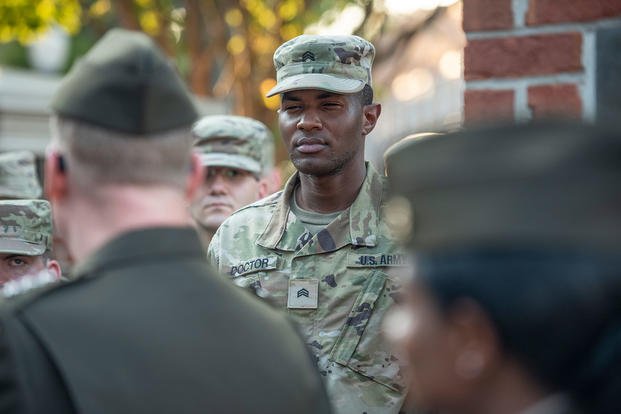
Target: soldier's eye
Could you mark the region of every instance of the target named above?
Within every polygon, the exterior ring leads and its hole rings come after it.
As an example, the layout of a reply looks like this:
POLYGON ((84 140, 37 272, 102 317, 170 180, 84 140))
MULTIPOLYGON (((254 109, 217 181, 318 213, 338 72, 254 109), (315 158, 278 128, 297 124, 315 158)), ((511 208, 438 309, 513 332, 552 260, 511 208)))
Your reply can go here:
POLYGON ((14 258, 10 258, 8 261, 9 266, 14 267, 18 267, 26 265, 26 261, 19 257, 12 257, 14 258))
POLYGON ((237 170, 229 169, 228 169, 224 171, 224 176, 227 178, 232 179, 236 178, 242 174, 237 170))
POLYGON ((333 102, 323 103, 323 107, 329 109, 336 109, 340 107, 340 104, 338 103, 333 102))

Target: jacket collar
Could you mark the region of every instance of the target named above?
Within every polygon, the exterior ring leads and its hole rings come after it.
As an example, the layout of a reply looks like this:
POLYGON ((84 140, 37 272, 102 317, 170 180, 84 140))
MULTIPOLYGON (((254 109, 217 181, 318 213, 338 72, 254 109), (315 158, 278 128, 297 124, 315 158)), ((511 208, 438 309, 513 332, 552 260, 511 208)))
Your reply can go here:
MULTIPOLYGON (((339 249, 346 245, 373 247, 377 245, 377 235, 379 230, 380 206, 384 189, 384 180, 368 161, 366 165, 367 172, 358 195, 350 207, 342 213, 322 231, 317 234, 299 251, 298 255, 314 254, 332 251, 339 249)), ((262 233, 257 240, 258 244, 269 249, 274 249, 288 251, 295 251, 299 243, 298 237, 304 232, 304 226, 290 210, 290 202, 293 192, 299 181, 299 173, 296 172, 287 182, 273 212, 271 219, 262 233)))
POLYGON ((75 268, 73 277, 81 277, 105 269, 125 266, 138 260, 159 260, 163 258, 178 257, 180 256, 202 258, 204 254, 196 231, 190 227, 154 227, 127 231, 119 235, 111 240, 75 268))

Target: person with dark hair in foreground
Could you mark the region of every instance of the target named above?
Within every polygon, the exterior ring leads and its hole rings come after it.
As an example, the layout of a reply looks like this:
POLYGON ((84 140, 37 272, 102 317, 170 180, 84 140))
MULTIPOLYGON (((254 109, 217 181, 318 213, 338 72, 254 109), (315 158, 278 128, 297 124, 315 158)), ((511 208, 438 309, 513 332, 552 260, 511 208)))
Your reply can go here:
POLYGON ((444 413, 475 414, 616 414, 621 412, 621 232, 621 172, 619 131, 592 126, 548 121, 540 124, 492 127, 414 141, 388 157, 387 165, 394 196, 388 208, 400 218, 391 224, 401 226, 403 239, 414 256, 413 277, 404 306, 387 320, 387 326, 409 358, 409 388, 418 405, 444 413))
POLYGON ((21 294, 3 301, 0 307, 0 413, 207 413, 322 414, 331 411, 322 383, 303 341, 285 318, 212 273, 206 263, 203 250, 186 208, 202 178, 200 162, 192 153, 191 125, 198 117, 190 97, 172 66, 146 34, 114 29, 106 34, 65 78, 53 100, 53 140, 46 158, 46 192, 52 204, 55 222, 77 262, 74 281, 21 294))

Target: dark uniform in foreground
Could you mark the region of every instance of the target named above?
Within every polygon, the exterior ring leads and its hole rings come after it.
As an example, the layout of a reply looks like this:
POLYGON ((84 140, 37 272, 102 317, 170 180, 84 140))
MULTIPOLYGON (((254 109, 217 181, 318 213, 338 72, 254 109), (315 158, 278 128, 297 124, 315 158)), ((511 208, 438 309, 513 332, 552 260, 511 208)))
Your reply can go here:
POLYGON ((415 255, 411 297, 405 314, 416 319, 414 324, 394 323, 395 332, 409 326, 403 336, 410 363, 411 392, 422 407, 450 413, 565 414, 577 411, 592 414, 615 414, 621 412, 621 191, 621 140, 618 130, 581 124, 549 121, 530 125, 499 126, 422 139, 407 143, 387 157, 388 172, 396 197, 389 203, 388 214, 396 218, 408 248, 415 255))
MULTIPOLYGON (((77 265, 74 281, 5 300, 0 310, 0 412, 33 413, 325 413, 330 411, 320 380, 302 341, 283 317, 212 274, 205 263, 203 251, 195 231, 191 227, 144 226, 119 233, 77 265)), ((102 130, 126 133, 153 141, 152 134, 187 127, 188 136, 196 114, 190 99, 173 70, 146 35, 116 30, 107 34, 67 77, 54 101, 53 108, 58 116, 99 126, 102 130)), ((73 170, 67 153, 48 155, 48 161, 65 159, 64 166, 56 165, 69 179, 73 170)), ((106 219, 112 227, 118 217, 111 213, 106 219)), ((190 161, 190 140, 184 172, 190 161)), ((130 184, 124 188, 125 192, 135 191, 130 184)))

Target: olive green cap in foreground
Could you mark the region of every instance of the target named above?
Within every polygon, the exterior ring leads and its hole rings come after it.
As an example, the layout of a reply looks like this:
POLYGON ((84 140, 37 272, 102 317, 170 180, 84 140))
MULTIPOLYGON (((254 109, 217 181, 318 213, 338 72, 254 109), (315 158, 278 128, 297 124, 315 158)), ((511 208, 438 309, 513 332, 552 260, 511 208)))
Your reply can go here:
POLYGON ((194 148, 199 155, 203 165, 237 168, 251 172, 258 175, 262 175, 271 169, 274 163, 274 138, 269 129, 261 122, 247 117, 230 115, 214 115, 201 118, 193 127, 193 133, 195 137, 194 148))
POLYGON ((42 191, 38 180, 35 163, 35 157, 33 153, 26 151, 18 151, 14 152, 9 152, 0 154, 0 199, 30 199, 40 197, 42 191))
POLYGON ((384 161, 384 165, 386 165, 386 160, 391 157, 391 155, 401 150, 405 146, 409 145, 410 142, 437 136, 441 133, 431 132, 421 132, 408 135, 402 138, 389 146, 385 151, 383 157, 384 161))
POLYGON ((621 138, 619 130, 566 121, 545 121, 531 124, 492 126, 409 142, 387 158, 387 170, 393 197, 386 212, 387 220, 409 230, 402 233, 409 248, 423 250, 470 247, 531 246, 607 249, 619 250, 621 245, 621 138))
POLYGON ((52 225, 51 210, 49 202, 42 200, 0 200, 0 253, 8 253, 32 256, 42 255, 47 250, 51 250, 52 238, 52 225))
POLYGON ((152 134, 189 126, 195 121, 198 115, 187 89, 168 60, 146 34, 120 29, 109 30, 95 45, 72 69, 62 82, 51 103, 51 108, 56 114, 119 132, 138 135, 152 134))
POLYGON ((293 90, 306 89, 316 89, 345 94, 360 92, 366 83, 371 87, 371 70, 375 52, 374 46, 366 40, 360 37, 352 35, 301 35, 282 44, 274 53, 274 63, 277 73, 277 85, 268 92, 267 97, 293 90))

